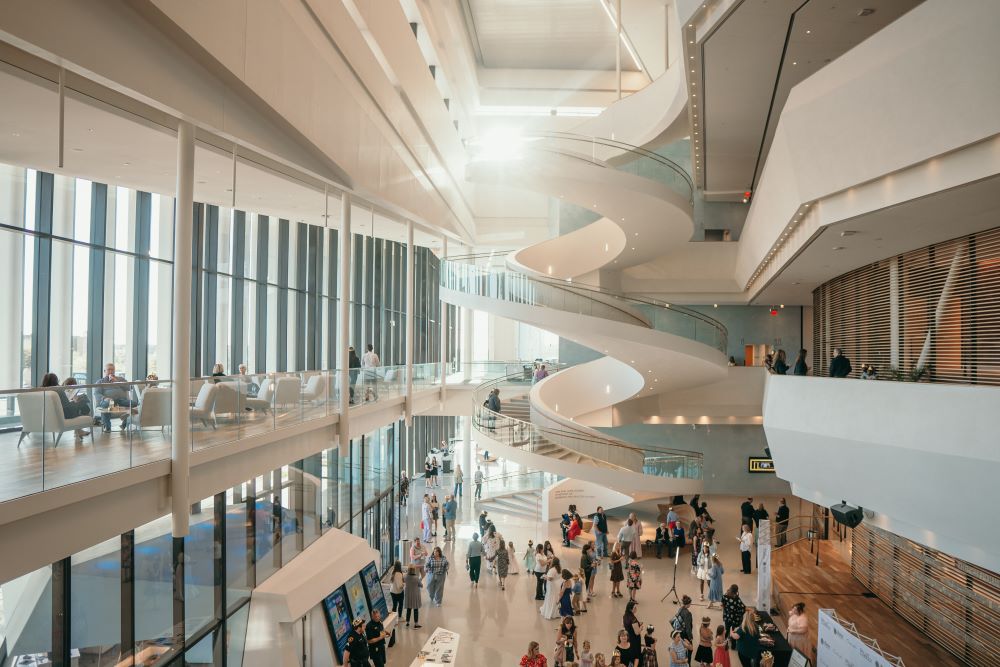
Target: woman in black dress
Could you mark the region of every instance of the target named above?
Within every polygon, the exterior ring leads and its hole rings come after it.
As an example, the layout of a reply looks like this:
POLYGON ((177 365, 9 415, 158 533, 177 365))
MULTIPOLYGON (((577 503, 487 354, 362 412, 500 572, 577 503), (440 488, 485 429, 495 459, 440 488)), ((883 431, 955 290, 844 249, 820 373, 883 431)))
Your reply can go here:
POLYGON ((616 543, 613 549, 610 557, 610 561, 612 589, 611 597, 624 597, 620 591, 620 585, 624 578, 623 568, 622 564, 623 558, 620 548, 620 544, 616 543))
MULTIPOLYGON (((741 624, 746 608, 739 595, 738 585, 732 584, 723 596, 722 601, 723 615, 726 637, 730 637, 730 632, 741 624)), ((730 642, 733 647, 735 642, 730 642)))
POLYGON ((641 639, 642 624, 637 618, 634 612, 637 605, 635 601, 630 600, 627 604, 625 612, 623 616, 623 626, 627 634, 630 648, 627 661, 623 655, 623 664, 632 667, 638 664, 642 654, 642 637, 641 639))

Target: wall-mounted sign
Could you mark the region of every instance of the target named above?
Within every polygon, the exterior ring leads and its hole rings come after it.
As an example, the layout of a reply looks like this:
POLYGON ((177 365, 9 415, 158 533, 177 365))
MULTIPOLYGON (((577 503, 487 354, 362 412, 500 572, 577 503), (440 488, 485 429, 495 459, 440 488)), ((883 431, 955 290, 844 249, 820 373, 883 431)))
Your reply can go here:
POLYGON ((762 457, 748 457, 748 473, 775 473, 774 463, 772 458, 762 457))

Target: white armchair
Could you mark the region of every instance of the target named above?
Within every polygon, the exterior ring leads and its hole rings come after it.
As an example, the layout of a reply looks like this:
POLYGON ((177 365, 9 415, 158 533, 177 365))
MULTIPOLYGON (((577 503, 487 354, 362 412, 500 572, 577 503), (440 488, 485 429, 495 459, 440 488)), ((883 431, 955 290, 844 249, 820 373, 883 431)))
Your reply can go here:
POLYGON ((216 395, 214 407, 214 415, 227 414, 236 415, 240 413, 246 406, 244 394, 244 384, 238 381, 227 381, 216 384, 216 395))
POLYGON ((141 438, 143 428, 160 428, 162 434, 166 426, 171 426, 171 390, 167 388, 155 387, 149 387, 142 394, 137 413, 133 418, 132 422, 141 438))
POLYGON ((273 385, 271 379, 265 379, 261 382, 259 391, 256 398, 244 398, 245 405, 255 411, 260 411, 265 413, 270 410, 273 398, 273 385))
MULTIPOLYGON (((54 390, 25 393, 17 396, 18 405, 22 420, 22 430, 18 443, 19 448, 25 437, 33 433, 52 433, 55 437, 55 446, 58 446, 63 433, 92 426, 92 417, 87 415, 69 419, 65 418, 61 402, 54 390)), ((93 427, 90 431, 92 446, 94 440, 93 427)))
POLYGON ((210 383, 205 383, 200 389, 194 406, 190 410, 190 415, 191 421, 200 420, 204 426, 209 426, 210 419, 212 427, 215 428, 214 404, 216 399, 217 385, 210 383))
POLYGON ((298 405, 300 398, 300 391, 301 383, 298 377, 282 377, 277 379, 276 383, 274 404, 277 406, 283 406, 298 405))
POLYGON ((309 378, 301 396, 303 400, 320 402, 326 397, 328 388, 328 377, 321 374, 312 374, 309 378))

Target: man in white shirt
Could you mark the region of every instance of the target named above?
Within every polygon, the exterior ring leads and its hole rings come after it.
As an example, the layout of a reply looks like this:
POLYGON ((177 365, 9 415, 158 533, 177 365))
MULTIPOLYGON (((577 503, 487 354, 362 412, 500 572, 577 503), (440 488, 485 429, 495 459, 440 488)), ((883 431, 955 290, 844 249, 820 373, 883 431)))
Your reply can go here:
POLYGON ((623 557, 628 558, 631 551, 631 545, 636 540, 637 534, 636 528, 632 519, 630 518, 621 528, 618 534, 618 542, 621 544, 623 557))
MULTIPOLYGON (((380 366, 380 358, 374 351, 372 344, 368 344, 361 361, 365 381, 372 389, 372 400, 378 400, 378 388, 377 383, 378 377, 376 369, 380 366)), ((367 389, 366 391, 366 401, 367 399, 367 389)))
POLYGON ((742 528, 742 533, 739 538, 742 563, 742 572, 746 574, 751 574, 751 550, 753 546, 753 534, 750 529, 749 525, 744 524, 742 528))
POLYGON ((475 499, 480 499, 481 497, 483 480, 484 480, 484 475, 480 467, 477 466, 477 469, 474 475, 475 493, 475 499))

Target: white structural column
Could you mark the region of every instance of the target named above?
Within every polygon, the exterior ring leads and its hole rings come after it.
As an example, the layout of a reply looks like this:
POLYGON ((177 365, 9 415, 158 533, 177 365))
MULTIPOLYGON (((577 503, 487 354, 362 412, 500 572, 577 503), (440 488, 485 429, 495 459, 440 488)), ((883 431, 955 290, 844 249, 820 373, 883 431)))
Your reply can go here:
POLYGON ((405 424, 412 425, 414 348, 415 298, 414 280, 415 268, 414 235, 413 221, 407 220, 407 240, 406 300, 406 336, 405 343, 406 373, 405 424))
POLYGON ((473 310, 468 308, 461 308, 462 320, 462 347, 463 353, 461 356, 463 368, 463 379, 467 382, 471 379, 473 370, 472 363, 474 354, 473 347, 473 310))
POLYGON ((617 33, 616 48, 616 64, 617 86, 617 99, 622 100, 622 10, 622 4, 621 0, 617 0, 616 15, 616 29, 617 33))
POLYGON ((172 409, 171 494, 172 534, 176 539, 188 535, 190 505, 188 497, 190 470, 190 415, 189 411, 190 377, 191 288, 192 274, 187 268, 192 256, 194 162, 194 126, 182 120, 179 125, 177 139, 176 209, 176 222, 174 227, 173 322, 171 373, 174 383, 171 399, 172 409))
MULTIPOLYGON (((449 335, 448 304, 441 302, 440 324, 441 338, 440 352, 441 362, 440 378, 441 386, 441 401, 446 400, 446 386, 448 370, 449 342, 449 335)), ((448 250, 448 240, 446 236, 442 236, 441 272, 445 271, 444 264, 447 260, 448 250)))
POLYGON ((341 214, 339 266, 340 272, 338 287, 339 297, 339 340, 340 410, 338 426, 340 456, 349 455, 350 435, 349 421, 350 393, 349 354, 348 349, 350 341, 350 316, 352 239, 351 226, 351 199, 349 193, 343 192, 341 199, 341 214))

